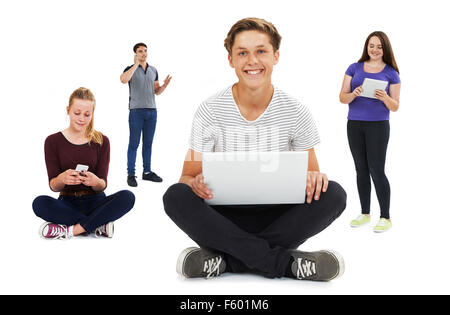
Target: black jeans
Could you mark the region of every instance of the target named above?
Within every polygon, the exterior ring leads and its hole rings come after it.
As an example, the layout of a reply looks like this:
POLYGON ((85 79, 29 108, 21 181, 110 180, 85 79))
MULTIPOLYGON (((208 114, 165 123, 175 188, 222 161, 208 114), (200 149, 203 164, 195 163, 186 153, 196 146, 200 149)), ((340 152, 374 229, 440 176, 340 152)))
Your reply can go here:
POLYGON ((390 187, 389 182, 385 174, 385 161, 390 132, 390 128, 389 121, 357 121, 349 120, 347 126, 348 139, 351 152, 354 160, 357 176, 357 186, 361 204, 362 214, 370 214, 371 190, 371 184, 370 177, 373 180, 381 212, 381 218, 390 219, 389 207, 390 209, 390 187))
POLYGON ((222 206, 210 206, 194 193, 188 185, 179 183, 171 186, 164 195, 163 200, 166 213, 185 233, 201 247, 210 249, 220 252, 224 257, 227 264, 227 271, 240 273, 245 272, 258 273, 270 278, 285 276, 291 257, 287 249, 295 249, 309 238, 325 229, 342 213, 346 205, 346 193, 340 185, 334 182, 330 182, 327 192, 321 194, 320 201, 314 201, 310 204, 280 205, 222 206))
POLYGON ((46 221, 58 224, 73 225, 79 223, 85 229, 87 233, 92 233, 96 228, 109 222, 117 220, 128 212, 133 208, 135 201, 135 196, 131 191, 123 190, 107 197, 103 192, 96 194, 78 197, 72 196, 61 196, 57 199, 47 196, 38 196, 33 202, 32 206, 36 215, 46 221))

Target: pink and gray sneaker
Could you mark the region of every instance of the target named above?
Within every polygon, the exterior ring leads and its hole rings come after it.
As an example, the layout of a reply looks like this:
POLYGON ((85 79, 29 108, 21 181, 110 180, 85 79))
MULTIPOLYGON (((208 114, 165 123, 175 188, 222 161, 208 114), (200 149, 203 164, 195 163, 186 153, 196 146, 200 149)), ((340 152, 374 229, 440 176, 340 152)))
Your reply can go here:
POLYGON ((94 232, 95 236, 98 237, 102 236, 103 237, 112 238, 114 233, 114 223, 112 222, 107 223, 107 224, 97 227, 94 232))
POLYGON ((61 224, 57 224, 48 222, 44 222, 46 223, 42 224, 39 230, 39 234, 42 238, 47 239, 68 239, 72 236, 69 235, 69 230, 68 226, 61 224))

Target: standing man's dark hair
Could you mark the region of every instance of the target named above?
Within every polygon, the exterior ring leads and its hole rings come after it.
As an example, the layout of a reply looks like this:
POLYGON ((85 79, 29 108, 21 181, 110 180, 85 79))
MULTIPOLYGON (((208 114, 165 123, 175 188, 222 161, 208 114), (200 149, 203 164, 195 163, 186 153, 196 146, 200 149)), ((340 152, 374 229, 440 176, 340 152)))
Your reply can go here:
POLYGON ((147 63, 147 45, 141 42, 134 45, 133 49, 134 53, 134 64, 127 67, 120 77, 121 82, 129 85, 129 125, 130 133, 128 150, 127 155, 127 181, 128 185, 133 187, 137 186, 135 171, 135 166, 137 150, 141 140, 142 134, 142 148, 143 170, 142 179, 157 182, 161 182, 163 179, 153 172, 151 166, 152 146, 157 120, 157 113, 155 95, 159 95, 165 90, 171 79, 170 75, 167 76, 163 85, 159 85, 158 71, 152 66, 147 63))
POLYGON ((135 44, 133 48, 133 52, 136 53, 136 52, 139 47, 143 47, 148 48, 146 44, 141 42, 136 44, 135 44))

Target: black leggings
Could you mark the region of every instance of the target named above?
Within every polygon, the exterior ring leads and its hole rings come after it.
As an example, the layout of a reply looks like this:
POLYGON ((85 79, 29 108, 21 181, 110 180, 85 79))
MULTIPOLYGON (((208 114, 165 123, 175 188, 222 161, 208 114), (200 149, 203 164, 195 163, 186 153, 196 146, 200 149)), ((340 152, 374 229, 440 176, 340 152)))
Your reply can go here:
POLYGON ((192 239, 201 247, 216 250, 224 255, 227 266, 226 271, 240 273, 247 272, 258 273, 270 278, 285 276, 291 258, 288 250, 296 248, 305 241, 326 228, 342 213, 346 205, 346 193, 340 185, 330 180, 327 192, 323 193, 318 201, 314 201, 310 204, 284 205, 219 206, 210 206, 195 194, 189 186, 181 183, 173 185, 168 189, 163 198, 165 210, 169 217, 192 239))
POLYGON ((373 180, 381 212, 381 218, 390 219, 389 209, 390 207, 390 187, 389 182, 385 174, 385 165, 386 153, 389 139, 390 129, 389 121, 361 121, 349 120, 347 126, 348 139, 350 148, 355 164, 357 176, 357 185, 363 214, 370 214, 370 208, 371 186, 370 177, 373 180))

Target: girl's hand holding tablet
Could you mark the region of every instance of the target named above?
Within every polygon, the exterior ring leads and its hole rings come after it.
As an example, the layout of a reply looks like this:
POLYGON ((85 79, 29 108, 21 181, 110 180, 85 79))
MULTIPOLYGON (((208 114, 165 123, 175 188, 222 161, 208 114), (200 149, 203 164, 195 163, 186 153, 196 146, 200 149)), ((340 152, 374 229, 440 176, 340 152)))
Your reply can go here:
POLYGON ((389 96, 387 94, 385 90, 376 90, 375 93, 375 97, 380 100, 384 102, 388 99, 389 96))
POLYGON ((362 91, 362 86, 359 86, 353 90, 352 94, 356 97, 360 96, 360 94, 361 94, 363 90, 362 91))

